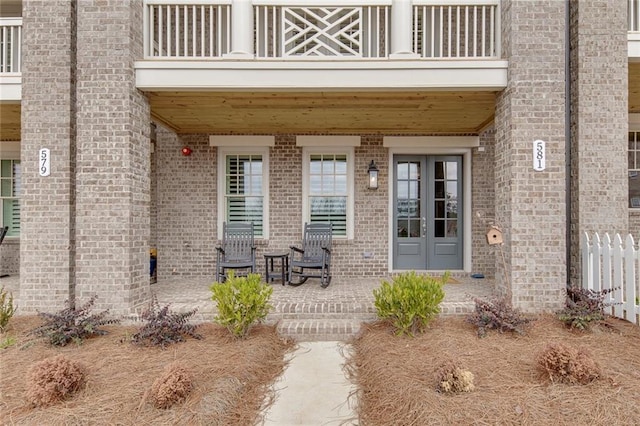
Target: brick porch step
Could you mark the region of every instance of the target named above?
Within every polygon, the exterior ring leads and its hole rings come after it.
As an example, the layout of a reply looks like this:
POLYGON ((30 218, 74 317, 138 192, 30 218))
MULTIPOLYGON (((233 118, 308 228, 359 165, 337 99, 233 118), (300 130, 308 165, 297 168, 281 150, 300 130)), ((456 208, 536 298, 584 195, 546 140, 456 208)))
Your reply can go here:
MULTIPOLYGON (((346 341, 356 336, 359 331, 363 322, 375 321, 377 317, 374 306, 369 304, 294 304, 275 306, 275 310, 267 316, 267 323, 273 324, 277 322, 277 328, 281 335, 288 337, 300 342, 305 341, 346 341)), ((473 301, 458 302, 442 302, 441 307, 441 315, 465 315, 473 311, 474 305, 473 301)))

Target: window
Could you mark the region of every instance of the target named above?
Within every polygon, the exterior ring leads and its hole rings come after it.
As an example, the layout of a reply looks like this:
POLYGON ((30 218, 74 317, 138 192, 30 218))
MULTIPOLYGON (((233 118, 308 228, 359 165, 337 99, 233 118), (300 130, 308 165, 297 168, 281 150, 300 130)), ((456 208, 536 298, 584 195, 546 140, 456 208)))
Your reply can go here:
POLYGON ((640 208, 640 132, 629 132, 628 160, 629 194, 629 207, 634 208, 640 208))
POLYGON ((20 230, 20 207, 21 177, 20 160, 4 159, 0 161, 0 201, 2 209, 1 217, 3 226, 9 226, 9 228, 7 236, 19 236, 20 230))
POLYGON ((305 184, 303 188, 303 209, 305 221, 312 222, 330 222, 333 226, 333 233, 335 237, 353 238, 353 149, 328 148, 324 150, 309 147, 304 150, 304 174, 305 184))
POLYGON ((222 197, 220 201, 219 215, 227 222, 254 222, 255 237, 262 238, 267 238, 268 174, 268 148, 259 148, 253 149, 246 149, 234 150, 220 149, 219 178, 222 185, 220 193, 222 197))

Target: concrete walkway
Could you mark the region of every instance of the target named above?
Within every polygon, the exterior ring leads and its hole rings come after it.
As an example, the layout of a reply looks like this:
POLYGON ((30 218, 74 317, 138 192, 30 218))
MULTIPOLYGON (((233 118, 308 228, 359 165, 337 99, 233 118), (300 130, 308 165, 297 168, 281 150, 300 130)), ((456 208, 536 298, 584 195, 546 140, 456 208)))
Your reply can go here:
POLYGON ((355 389, 345 376, 343 369, 345 361, 340 349, 349 349, 344 343, 325 341, 319 342, 300 342, 298 349, 291 354, 290 362, 282 377, 273 385, 276 392, 276 401, 265 414, 264 426, 303 426, 358 425, 354 409, 355 396, 349 397, 355 389))

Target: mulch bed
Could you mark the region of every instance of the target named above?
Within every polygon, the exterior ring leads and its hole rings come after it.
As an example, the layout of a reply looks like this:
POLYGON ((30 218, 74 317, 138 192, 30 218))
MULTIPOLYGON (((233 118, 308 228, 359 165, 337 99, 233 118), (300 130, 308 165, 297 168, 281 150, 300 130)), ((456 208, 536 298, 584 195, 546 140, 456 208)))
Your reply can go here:
POLYGON ((54 425, 58 424, 181 425, 251 425, 260 421, 260 413, 273 402, 274 393, 270 387, 282 373, 286 365, 285 355, 294 348, 293 342, 281 339, 274 327, 262 325, 253 327, 248 337, 242 340, 233 339, 227 330, 215 324, 202 324, 196 331, 205 337, 201 340, 189 338, 184 342, 169 346, 165 349, 135 346, 128 341, 137 328, 130 326, 104 326, 109 334, 92 338, 79 345, 73 344, 60 348, 53 347, 40 340, 35 341, 25 334, 41 323, 38 317, 19 316, 12 318, 6 335, 15 337, 18 343, 0 351, 0 424, 54 425), (27 386, 27 372, 34 363, 59 354, 83 364, 88 371, 86 386, 70 399, 49 407, 37 408, 31 406, 25 397, 27 386), (154 380, 162 374, 165 366, 175 361, 188 369, 194 377, 194 388, 185 401, 167 409, 156 409, 149 403, 148 394, 154 380))
POLYGON ((364 326, 360 335, 354 340, 347 371, 359 389, 357 410, 361 425, 451 425, 456 424, 495 425, 499 424, 532 425, 601 425, 640 424, 640 327, 612 318, 589 333, 570 331, 552 315, 542 315, 528 327, 526 335, 502 334, 492 331, 483 339, 478 338, 474 327, 460 318, 439 318, 433 321, 425 334, 412 338, 395 336, 387 324, 381 322, 364 326), (587 350, 602 368, 602 378, 585 385, 572 385, 553 383, 536 367, 536 356, 551 342, 559 342, 587 350), (450 359, 456 359, 475 375, 475 390, 469 393, 445 394, 436 392, 438 367, 450 359))

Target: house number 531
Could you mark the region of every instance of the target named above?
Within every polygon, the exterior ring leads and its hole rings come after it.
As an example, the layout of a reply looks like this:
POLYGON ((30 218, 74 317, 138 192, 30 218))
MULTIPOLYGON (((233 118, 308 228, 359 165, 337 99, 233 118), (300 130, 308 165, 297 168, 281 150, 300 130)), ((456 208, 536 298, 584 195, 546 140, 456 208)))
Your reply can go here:
POLYGON ((39 150, 39 176, 50 176, 50 149, 44 148, 39 150))
POLYGON ((541 171, 545 170, 546 165, 545 164, 545 159, 546 155, 545 150, 545 142, 541 140, 535 140, 533 143, 533 169, 536 171, 541 171))

